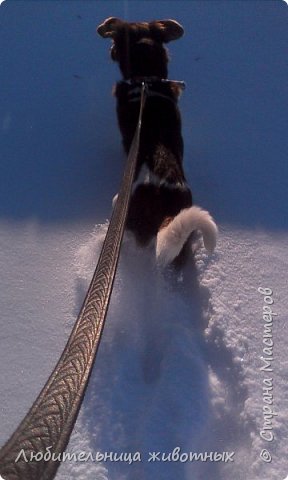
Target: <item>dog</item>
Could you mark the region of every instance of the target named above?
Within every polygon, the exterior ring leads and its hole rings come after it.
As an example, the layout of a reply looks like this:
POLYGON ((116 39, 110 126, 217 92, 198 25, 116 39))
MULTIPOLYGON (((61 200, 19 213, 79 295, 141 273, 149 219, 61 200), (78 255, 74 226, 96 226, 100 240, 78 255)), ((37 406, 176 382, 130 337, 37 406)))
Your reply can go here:
POLYGON ((141 84, 144 81, 148 88, 148 92, 143 113, 138 159, 126 223, 126 228, 134 233, 138 244, 145 246, 156 238, 156 256, 158 264, 167 265, 179 258, 189 243, 193 232, 198 229, 202 234, 205 248, 212 253, 216 244, 217 226, 209 213, 197 206, 193 206, 192 194, 185 177, 183 169, 183 141, 181 131, 181 118, 178 106, 178 100, 182 90, 182 82, 168 80, 168 53, 165 44, 181 37, 184 32, 183 27, 175 20, 162 20, 147 22, 127 22, 111 16, 98 26, 97 31, 101 36, 112 40, 111 55, 112 60, 118 62, 123 79, 116 84, 114 91, 117 101, 118 124, 122 135, 124 149, 128 154, 138 121, 140 101, 141 84))

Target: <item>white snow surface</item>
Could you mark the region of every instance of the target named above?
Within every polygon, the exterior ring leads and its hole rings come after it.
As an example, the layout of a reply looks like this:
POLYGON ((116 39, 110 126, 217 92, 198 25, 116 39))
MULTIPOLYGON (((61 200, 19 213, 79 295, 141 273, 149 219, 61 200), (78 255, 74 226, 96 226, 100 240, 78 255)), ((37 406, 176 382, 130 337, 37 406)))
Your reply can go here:
POLYGON ((287 154, 287 79, 288 9, 283 1, 93 1, 5 1, 0 9, 1 74, 0 129, 1 149, 0 190, 1 420, 1 444, 8 439, 35 399, 59 357, 78 314, 99 255, 111 210, 111 199, 119 187, 124 158, 111 93, 112 84, 120 77, 117 68, 108 57, 109 42, 97 37, 94 28, 108 16, 118 16, 131 21, 173 17, 185 27, 185 37, 168 45, 171 56, 170 77, 188 82, 181 100, 185 149, 185 170, 197 204, 211 212, 219 227, 218 243, 214 255, 208 256, 199 238, 194 245, 195 257, 181 271, 157 270, 153 249, 139 249, 131 236, 125 236, 107 321, 89 386, 67 450, 72 453, 141 453, 141 461, 64 462, 59 469, 56 480, 129 480, 136 479, 225 480, 284 480, 288 475, 287 448, 288 427, 287 386, 287 273, 288 269, 287 154), (179 447, 180 453, 233 452, 233 461, 149 461, 149 451, 167 455, 179 447), (261 437, 265 422, 272 439, 268 441, 261 437), (266 448, 273 460, 265 463, 260 453, 266 448))

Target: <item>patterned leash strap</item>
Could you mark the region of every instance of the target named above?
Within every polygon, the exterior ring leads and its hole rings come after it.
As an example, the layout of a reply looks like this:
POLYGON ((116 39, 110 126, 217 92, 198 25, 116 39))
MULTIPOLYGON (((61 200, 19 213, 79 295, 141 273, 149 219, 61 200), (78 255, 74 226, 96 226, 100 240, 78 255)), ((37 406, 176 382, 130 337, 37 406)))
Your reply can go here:
POLYGON ((55 368, 43 389, 28 413, 11 437, 0 451, 0 478, 7 480, 50 480, 54 478, 66 448, 82 403, 94 362, 104 325, 118 262, 125 224, 138 153, 143 110, 146 96, 145 92, 146 87, 143 81, 141 91, 141 99, 138 123, 128 157, 120 190, 112 215, 98 263, 78 318, 62 354, 55 368))

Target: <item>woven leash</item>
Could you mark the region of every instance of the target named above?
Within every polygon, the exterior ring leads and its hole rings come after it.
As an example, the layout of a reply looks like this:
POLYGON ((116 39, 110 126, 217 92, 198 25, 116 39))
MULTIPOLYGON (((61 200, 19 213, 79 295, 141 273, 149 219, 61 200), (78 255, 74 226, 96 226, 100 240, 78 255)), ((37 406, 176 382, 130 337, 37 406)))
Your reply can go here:
POLYGON ((107 232, 98 263, 78 318, 62 354, 55 368, 43 389, 26 416, 11 437, 0 451, 0 474, 6 480, 52 480, 56 474, 66 448, 85 394, 103 330, 117 267, 127 214, 138 154, 143 111, 146 97, 146 86, 143 80, 141 88, 141 99, 139 117, 137 126, 128 157, 120 190, 107 232))

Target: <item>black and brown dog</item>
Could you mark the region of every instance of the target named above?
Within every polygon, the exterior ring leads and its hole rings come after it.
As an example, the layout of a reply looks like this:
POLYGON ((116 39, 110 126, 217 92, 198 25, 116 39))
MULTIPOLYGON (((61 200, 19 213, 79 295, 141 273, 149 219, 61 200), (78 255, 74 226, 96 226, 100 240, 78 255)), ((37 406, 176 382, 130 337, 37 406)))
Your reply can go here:
POLYGON ((184 31, 181 25, 173 20, 128 23, 117 18, 111 17, 98 27, 97 31, 101 36, 112 39, 111 56, 114 61, 118 62, 123 78, 115 87, 118 120, 123 139, 124 150, 128 154, 138 121, 141 84, 144 80, 148 88, 148 95, 144 108, 138 160, 129 209, 126 228, 133 231, 139 244, 146 245, 156 237, 156 256, 159 263, 167 264, 173 261, 181 252, 189 240, 193 231, 198 230, 202 232, 205 248, 212 253, 216 243, 217 228, 209 213, 192 204, 192 195, 186 181, 183 169, 183 141, 181 133, 181 118, 177 103, 182 89, 181 82, 168 81, 168 54, 164 44, 181 37, 184 31))

